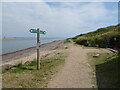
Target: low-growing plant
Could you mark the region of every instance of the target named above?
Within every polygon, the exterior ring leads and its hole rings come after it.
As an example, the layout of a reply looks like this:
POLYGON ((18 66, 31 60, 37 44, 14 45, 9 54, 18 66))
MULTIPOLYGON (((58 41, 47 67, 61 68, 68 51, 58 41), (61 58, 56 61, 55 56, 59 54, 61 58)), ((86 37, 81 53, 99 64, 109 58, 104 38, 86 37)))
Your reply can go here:
POLYGON ((67 39, 63 42, 66 44, 66 43, 70 43, 71 41, 71 39, 67 39))
POLYGON ((28 64, 29 66, 33 66, 37 65, 37 61, 35 59, 28 64))

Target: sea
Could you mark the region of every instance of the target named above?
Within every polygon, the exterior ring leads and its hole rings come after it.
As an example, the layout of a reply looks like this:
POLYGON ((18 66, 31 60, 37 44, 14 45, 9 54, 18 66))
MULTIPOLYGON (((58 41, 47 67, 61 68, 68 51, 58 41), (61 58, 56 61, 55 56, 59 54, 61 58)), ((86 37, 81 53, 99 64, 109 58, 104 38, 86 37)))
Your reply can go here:
MULTIPOLYGON (((37 46, 36 45, 36 38, 30 38, 18 37, 20 38, 8 39, 0 39, 0 48, 1 46, 0 51, 0 55, 3 54, 4 54, 16 51, 24 49, 31 47, 37 46)), ((41 38, 40 40, 40 44, 43 44, 51 42, 57 40, 62 40, 65 38, 41 38)))

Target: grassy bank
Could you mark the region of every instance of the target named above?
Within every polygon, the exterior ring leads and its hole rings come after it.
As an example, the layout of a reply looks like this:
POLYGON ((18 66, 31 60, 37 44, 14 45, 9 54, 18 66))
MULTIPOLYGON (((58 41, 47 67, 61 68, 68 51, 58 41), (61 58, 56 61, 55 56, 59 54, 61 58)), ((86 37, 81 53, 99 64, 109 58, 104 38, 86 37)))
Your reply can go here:
POLYGON ((27 64, 22 65, 22 64, 17 65, 17 67, 7 70, 3 71, 2 84, 3 82, 3 88, 41 88, 46 87, 46 86, 48 82, 57 71, 57 69, 55 69, 64 63, 65 59, 66 58, 68 54, 66 53, 58 53, 53 56, 46 58, 42 59, 41 62, 41 68, 40 70, 36 70, 36 60, 34 60, 31 62, 27 64))
POLYGON ((109 48, 107 47, 112 48, 120 48, 120 24, 117 24, 119 25, 104 27, 106 28, 100 28, 95 31, 83 34, 78 35, 72 38, 69 38, 66 40, 70 42, 71 40, 77 44, 88 46, 95 47, 107 48, 105 47, 109 48))
POLYGON ((119 81, 119 74, 120 70, 119 63, 118 63, 120 59, 119 55, 117 54, 119 53, 101 53, 101 54, 99 53, 100 56, 98 57, 92 57, 96 54, 94 53, 90 53, 88 54, 90 58, 91 58, 90 63, 93 69, 93 75, 94 73, 95 77, 93 77, 93 83, 97 85, 94 86, 97 86, 99 88, 118 88, 120 86, 119 81))

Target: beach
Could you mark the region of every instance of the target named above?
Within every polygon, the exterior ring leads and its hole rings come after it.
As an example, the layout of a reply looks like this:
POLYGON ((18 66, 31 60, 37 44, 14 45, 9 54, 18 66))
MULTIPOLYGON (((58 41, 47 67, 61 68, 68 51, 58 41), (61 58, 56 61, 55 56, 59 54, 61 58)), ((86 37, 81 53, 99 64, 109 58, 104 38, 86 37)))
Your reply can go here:
MULTIPOLYGON (((2 56, 2 64, 1 65, 9 64, 13 64, 20 63, 20 62, 25 63, 26 61, 30 61, 36 58, 36 47, 32 47, 24 49, 9 53, 4 54, 0 56, 1 58, 2 56)), ((58 40, 48 43, 40 45, 40 56, 41 58, 45 56, 47 54, 49 54, 55 52, 56 49, 64 46, 64 40, 58 40)))

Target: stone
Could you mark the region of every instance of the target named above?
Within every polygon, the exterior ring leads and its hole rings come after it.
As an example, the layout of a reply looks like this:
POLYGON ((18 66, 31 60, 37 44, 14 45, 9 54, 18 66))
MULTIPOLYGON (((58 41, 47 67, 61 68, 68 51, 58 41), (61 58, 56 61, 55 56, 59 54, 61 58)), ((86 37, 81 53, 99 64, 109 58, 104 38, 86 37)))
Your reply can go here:
POLYGON ((94 57, 99 57, 100 54, 96 54, 94 55, 92 56, 94 57))

